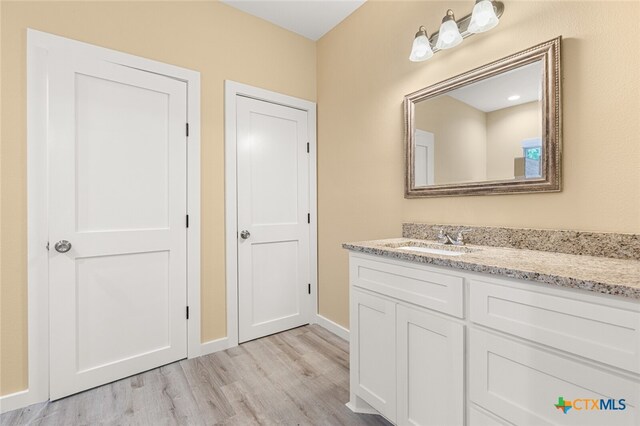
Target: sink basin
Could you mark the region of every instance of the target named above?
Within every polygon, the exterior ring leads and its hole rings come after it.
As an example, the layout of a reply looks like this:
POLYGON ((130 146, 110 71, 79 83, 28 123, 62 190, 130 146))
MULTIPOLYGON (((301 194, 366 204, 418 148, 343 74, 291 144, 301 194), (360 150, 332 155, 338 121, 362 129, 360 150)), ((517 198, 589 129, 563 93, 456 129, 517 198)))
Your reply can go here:
POLYGON ((428 254, 447 256, 460 256, 469 253, 477 252, 480 249, 464 246, 448 245, 432 242, 416 240, 404 241, 396 242, 385 244, 385 246, 394 249, 410 251, 428 254))
POLYGON ((397 248, 401 250, 414 251, 432 254, 450 256, 460 256, 466 253, 461 251, 456 251, 441 249, 427 247, 415 246, 406 246, 397 248))

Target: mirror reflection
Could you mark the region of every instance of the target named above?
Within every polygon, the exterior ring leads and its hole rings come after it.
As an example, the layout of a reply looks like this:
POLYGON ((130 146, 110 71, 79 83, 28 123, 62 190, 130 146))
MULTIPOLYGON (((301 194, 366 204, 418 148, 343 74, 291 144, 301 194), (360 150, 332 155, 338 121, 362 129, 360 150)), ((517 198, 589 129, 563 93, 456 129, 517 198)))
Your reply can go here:
POLYGON ((530 180, 543 178, 544 143, 543 138, 543 61, 537 61, 500 74, 415 103, 414 110, 414 187, 489 181, 530 180))

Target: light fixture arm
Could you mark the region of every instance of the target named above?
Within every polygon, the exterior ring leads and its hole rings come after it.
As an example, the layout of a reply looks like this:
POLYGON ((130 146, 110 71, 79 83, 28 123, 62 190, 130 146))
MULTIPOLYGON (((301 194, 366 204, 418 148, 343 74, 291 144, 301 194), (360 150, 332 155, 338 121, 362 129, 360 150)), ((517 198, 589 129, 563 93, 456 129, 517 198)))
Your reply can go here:
MULTIPOLYGON (((471 20, 471 13, 456 21, 461 35, 463 39, 474 34, 468 31, 468 27, 471 20)), ((492 1, 493 6, 497 17, 500 18, 504 12, 504 4, 500 1, 492 1)), ((434 53, 441 50, 436 47, 436 43, 439 35, 439 31, 436 31, 428 37, 430 43, 432 47, 434 53)))

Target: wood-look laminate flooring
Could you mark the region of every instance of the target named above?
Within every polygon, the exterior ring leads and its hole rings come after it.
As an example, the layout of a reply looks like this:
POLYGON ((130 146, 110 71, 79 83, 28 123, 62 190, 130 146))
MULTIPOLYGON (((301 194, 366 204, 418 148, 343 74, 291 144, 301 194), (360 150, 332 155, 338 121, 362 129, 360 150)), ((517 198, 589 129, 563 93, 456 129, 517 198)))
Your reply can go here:
POLYGON ((260 424, 299 425, 390 425, 381 416, 354 414, 345 405, 349 398, 349 346, 347 342, 317 325, 309 325, 242 344, 238 347, 193 359, 180 361, 68 397, 57 401, 38 404, 3 414, 0 418, 0 425, 53 425, 57 426, 84 425, 250 425, 260 424))

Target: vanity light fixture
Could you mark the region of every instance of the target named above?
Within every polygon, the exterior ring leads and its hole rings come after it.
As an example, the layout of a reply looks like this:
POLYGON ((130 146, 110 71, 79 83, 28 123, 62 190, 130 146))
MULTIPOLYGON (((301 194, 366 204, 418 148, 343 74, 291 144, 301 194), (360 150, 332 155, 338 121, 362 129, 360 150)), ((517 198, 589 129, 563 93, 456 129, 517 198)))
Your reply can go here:
POLYGON ((446 14, 442 21, 436 45, 437 49, 447 49, 452 48, 460 44, 463 39, 461 35, 452 10, 448 9, 446 14))
POLYGON ((433 51, 431 47, 425 27, 421 26, 414 39, 411 52, 409 59, 414 62, 418 62, 426 60, 433 56, 433 51))
POLYGON ((429 37, 424 26, 420 27, 414 39, 410 56, 409 57, 410 61, 417 62, 427 60, 440 50, 452 48, 460 44, 464 38, 468 37, 474 34, 485 32, 495 27, 498 23, 504 11, 504 5, 501 1, 493 0, 476 0, 472 13, 457 21, 455 19, 453 11, 449 9, 442 21, 441 27, 438 32, 434 33, 429 37))
POLYGON ((473 9, 471 20, 468 27, 468 31, 475 34, 485 32, 495 27, 499 22, 499 17, 497 16, 491 0, 476 0, 476 3, 473 9))
POLYGON ((510 101, 515 101, 520 99, 520 95, 516 95, 518 94, 510 96, 506 99, 510 101))

